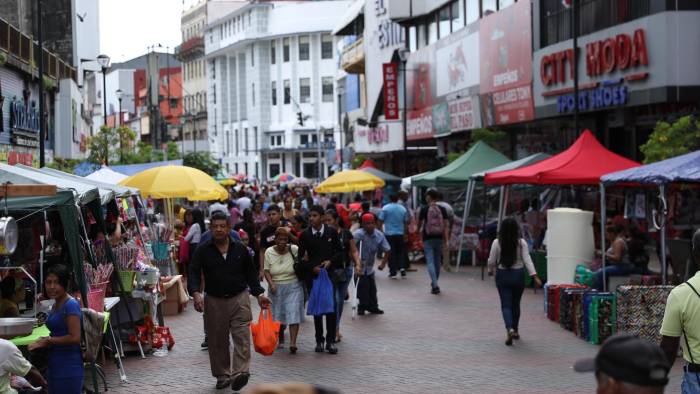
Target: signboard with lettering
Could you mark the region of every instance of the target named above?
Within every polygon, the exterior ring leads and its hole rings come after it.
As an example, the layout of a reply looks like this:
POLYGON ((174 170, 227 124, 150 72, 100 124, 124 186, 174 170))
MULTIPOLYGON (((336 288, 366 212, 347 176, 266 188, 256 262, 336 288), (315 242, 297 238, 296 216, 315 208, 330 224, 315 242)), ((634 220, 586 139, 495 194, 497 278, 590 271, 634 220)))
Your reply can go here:
POLYGON ((403 131, 401 122, 385 122, 380 119, 379 124, 375 127, 371 127, 355 125, 354 129, 353 138, 355 146, 355 151, 359 153, 370 153, 385 152, 403 149, 403 131))
POLYGON ((385 63, 383 66, 383 74, 384 80, 383 84, 384 90, 384 112, 386 120, 395 120, 399 119, 398 88, 398 68, 396 63, 385 63))
POLYGON ((39 134, 39 112, 34 101, 24 103, 14 98, 10 104, 10 127, 13 132, 17 131, 31 133, 39 134))
POLYGON ((480 19, 480 92, 482 96, 482 122, 487 125, 501 125, 526 121, 534 119, 534 112, 532 92, 532 41, 530 2, 520 1, 505 9, 480 19))

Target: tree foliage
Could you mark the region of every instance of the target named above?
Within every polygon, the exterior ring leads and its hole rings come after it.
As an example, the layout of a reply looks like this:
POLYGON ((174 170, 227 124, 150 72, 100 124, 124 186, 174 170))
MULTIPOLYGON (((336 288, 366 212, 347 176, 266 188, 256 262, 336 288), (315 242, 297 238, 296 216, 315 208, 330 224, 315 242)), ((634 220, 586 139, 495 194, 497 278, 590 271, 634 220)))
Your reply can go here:
POLYGON ((361 166, 367 158, 365 155, 361 154, 356 154, 352 161, 352 168, 356 169, 357 168, 361 166))
POLYGON ((99 132, 93 136, 89 137, 88 144, 90 153, 88 159, 91 162, 100 165, 109 165, 110 159, 113 155, 112 149, 119 143, 119 137, 116 130, 107 126, 102 126, 99 132))
POLYGON ((183 165, 191 167, 196 168, 204 172, 213 177, 218 175, 222 168, 218 161, 213 158, 209 152, 190 152, 185 155, 183 159, 183 165))
POLYGON ((166 148, 167 156, 167 160, 176 160, 182 158, 180 150, 177 143, 173 141, 169 141, 167 144, 167 150, 166 148))
POLYGON ((46 164, 47 167, 68 173, 73 174, 74 168, 83 160, 62 158, 58 157, 54 157, 52 162, 46 164))
POLYGON ((644 163, 647 164, 667 159, 700 149, 700 120, 691 115, 680 118, 672 124, 667 122, 659 121, 646 143, 640 146, 640 150, 644 155, 644 163))
MULTIPOLYGON (((478 128, 471 131, 471 142, 467 149, 467 150, 474 146, 478 141, 482 141, 495 148, 498 145, 506 138, 507 134, 500 130, 494 130, 487 128, 478 128)), ((460 152, 456 152, 448 153, 447 158, 448 163, 451 163, 465 153, 465 151, 460 152)))

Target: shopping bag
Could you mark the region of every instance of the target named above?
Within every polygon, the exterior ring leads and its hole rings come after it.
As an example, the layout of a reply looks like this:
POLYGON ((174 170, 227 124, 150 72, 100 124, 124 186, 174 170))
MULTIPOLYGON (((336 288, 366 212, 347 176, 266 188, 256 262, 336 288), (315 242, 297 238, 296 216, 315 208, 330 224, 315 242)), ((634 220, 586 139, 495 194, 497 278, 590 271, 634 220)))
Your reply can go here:
POLYGON ((307 315, 318 316, 326 314, 333 313, 335 309, 334 305, 333 286, 327 272, 324 268, 321 268, 319 273, 316 279, 314 279, 307 307, 307 315))
POLYGON ((348 291, 348 295, 350 300, 351 306, 351 316, 353 321, 357 314, 358 301, 357 296, 357 288, 356 281, 359 277, 356 278, 354 273, 355 271, 353 269, 350 279, 348 291))
POLYGON ((251 329, 255 351, 266 356, 272 355, 277 346, 280 327, 280 322, 274 321, 273 320, 272 314, 269 308, 262 308, 259 315, 258 323, 251 323, 251 329), (267 313, 265 317, 265 312, 267 313))

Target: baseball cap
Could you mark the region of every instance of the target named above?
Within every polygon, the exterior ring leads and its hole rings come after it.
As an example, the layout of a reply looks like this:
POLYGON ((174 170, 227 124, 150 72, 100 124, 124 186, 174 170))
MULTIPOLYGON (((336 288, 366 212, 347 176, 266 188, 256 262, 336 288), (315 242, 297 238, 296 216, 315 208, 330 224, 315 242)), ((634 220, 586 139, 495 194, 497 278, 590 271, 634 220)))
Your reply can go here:
POLYGON ((366 213, 361 216, 361 222, 364 223, 373 223, 375 220, 375 216, 371 213, 366 213))
POLYGON ((669 365, 665 355, 659 346, 629 334, 618 334, 605 341, 595 358, 582 359, 577 361, 573 367, 576 372, 601 372, 620 381, 643 386, 665 386, 668 382, 669 365))

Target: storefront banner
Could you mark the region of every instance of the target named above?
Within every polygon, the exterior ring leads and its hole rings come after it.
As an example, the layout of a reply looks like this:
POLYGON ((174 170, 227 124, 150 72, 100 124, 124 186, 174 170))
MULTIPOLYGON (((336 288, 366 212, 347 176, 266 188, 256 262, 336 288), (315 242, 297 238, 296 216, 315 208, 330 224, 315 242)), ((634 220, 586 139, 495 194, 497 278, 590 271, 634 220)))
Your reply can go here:
POLYGON ((534 116, 532 89, 532 58, 531 3, 522 0, 503 10, 482 19, 480 23, 480 91, 482 95, 483 122, 487 125, 501 125, 532 120, 534 116))
POLYGON ((431 107, 408 111, 407 118, 407 140, 411 141, 432 138, 435 136, 433 125, 433 111, 432 107, 431 107))
POLYGON ((433 106, 432 111, 432 117, 433 129, 436 137, 441 136, 448 135, 451 130, 451 126, 449 110, 448 104, 444 102, 433 106))
POLYGON ((480 127, 481 122, 480 121, 479 104, 478 97, 469 97, 467 98, 459 99, 448 103, 449 114, 450 118, 450 126, 451 130, 467 130, 480 127))
POLYGON ((395 151, 403 149, 403 135, 402 122, 387 122, 380 120, 376 127, 371 127, 355 125, 354 137, 355 151, 358 153, 374 153, 395 151))
POLYGON ((437 48, 435 52, 436 64, 437 83, 436 92, 437 96, 442 96, 453 93, 478 85, 480 80, 479 63, 479 35, 478 31, 469 34, 469 29, 463 29, 436 43, 437 48))
POLYGON ((398 68, 396 63, 383 63, 383 73, 384 81, 383 79, 384 112, 386 120, 395 120, 399 119, 398 90, 398 68))

